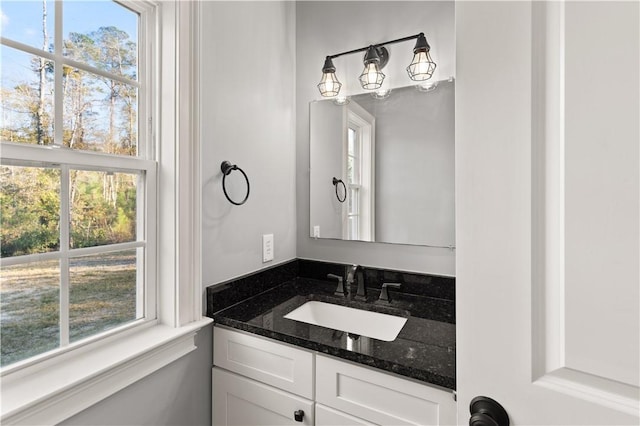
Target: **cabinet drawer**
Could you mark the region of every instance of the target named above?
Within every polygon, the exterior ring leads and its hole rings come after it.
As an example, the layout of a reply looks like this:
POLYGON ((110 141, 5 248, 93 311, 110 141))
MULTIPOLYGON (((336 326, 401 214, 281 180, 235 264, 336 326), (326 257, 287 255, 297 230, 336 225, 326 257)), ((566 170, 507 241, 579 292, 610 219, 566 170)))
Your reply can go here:
POLYGON ((451 392, 442 390, 355 365, 318 355, 316 359, 316 398, 317 402, 380 425, 456 425, 456 405, 451 392))
POLYGON ((316 426, 376 426, 371 423, 369 423, 364 420, 333 409, 320 404, 316 404, 315 410, 316 426))
POLYGON ((218 366, 309 399, 313 399, 313 354, 290 346, 247 334, 217 327, 214 327, 214 365, 218 366))
POLYGON ((214 426, 293 425, 302 425, 313 426, 315 422, 313 402, 221 369, 213 367, 213 396, 212 405, 214 426), (295 420, 294 413, 301 410, 304 414, 300 422, 295 420))

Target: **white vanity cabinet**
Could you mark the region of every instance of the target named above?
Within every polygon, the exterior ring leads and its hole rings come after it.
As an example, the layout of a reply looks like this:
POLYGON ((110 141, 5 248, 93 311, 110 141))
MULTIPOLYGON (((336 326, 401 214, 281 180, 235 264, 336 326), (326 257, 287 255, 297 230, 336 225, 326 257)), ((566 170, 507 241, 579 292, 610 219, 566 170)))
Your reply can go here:
POLYGON ((451 392, 327 356, 318 354, 266 338, 214 326, 213 411, 213 422, 214 426, 227 425, 311 425, 326 426, 349 425, 456 425, 456 405, 451 392))

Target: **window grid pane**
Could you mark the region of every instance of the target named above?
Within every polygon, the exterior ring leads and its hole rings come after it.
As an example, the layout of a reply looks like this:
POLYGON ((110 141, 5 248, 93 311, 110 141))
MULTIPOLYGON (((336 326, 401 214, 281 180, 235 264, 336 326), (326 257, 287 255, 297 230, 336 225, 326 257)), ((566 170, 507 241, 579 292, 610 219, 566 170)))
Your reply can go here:
POLYGON ((0 230, 1 238, 0 245, 2 258, 55 251, 60 249, 59 225, 60 221, 60 170, 52 168, 12 166, 0 166, 0 230))
POLYGON ((138 14, 111 1, 92 2, 88 1, 69 1, 63 3, 63 55, 107 72, 134 80, 138 78, 138 14), (84 24, 86 16, 92 16, 91 26, 84 24))
POLYGON ((60 317, 59 304, 60 270, 59 261, 35 262, 0 268, 0 347, 1 351, 0 366, 5 366, 13 363, 54 349, 59 346, 59 321, 60 317))
POLYGON ((138 127, 138 90, 134 87, 121 82, 75 68, 65 66, 63 74, 63 145, 75 149, 101 152, 122 155, 137 155, 138 127))
POLYGON ((141 318, 136 315, 136 303, 137 285, 136 281, 137 249, 124 251, 112 252, 95 255, 72 258, 69 262, 70 270, 70 289, 69 293, 70 325, 70 342, 74 342, 79 340, 141 318))
POLYGON ((0 119, 0 141, 44 145, 49 145, 53 143, 54 111, 54 61, 2 45, 0 49, 0 62, 2 66, 0 85, 0 96, 2 113, 0 119))
POLYGON ((52 50, 54 39, 55 8, 53 0, 44 1, 2 0, 2 17, 3 21, 2 30, 2 36, 9 39, 25 44, 29 46, 47 51, 52 50), (25 25, 21 25, 21 23, 30 23, 28 31, 25 25))
POLYGON ((137 199, 136 195, 138 176, 130 173, 104 172, 80 170, 70 170, 70 248, 77 248, 136 241, 137 199))

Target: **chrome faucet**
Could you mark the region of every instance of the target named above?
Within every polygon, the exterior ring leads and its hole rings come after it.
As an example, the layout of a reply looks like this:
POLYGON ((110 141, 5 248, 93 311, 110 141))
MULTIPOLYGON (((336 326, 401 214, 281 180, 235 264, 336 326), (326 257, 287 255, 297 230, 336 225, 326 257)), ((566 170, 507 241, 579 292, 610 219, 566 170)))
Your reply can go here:
POLYGON ((389 303, 391 302, 391 298, 388 291, 388 287, 400 288, 401 287, 401 283, 388 283, 384 282, 382 286, 380 295, 378 301, 379 302, 384 302, 389 303))
POLYGON ((351 296, 353 294, 352 285, 357 282, 357 288, 356 295, 351 298, 362 301, 366 301, 366 290, 362 268, 358 265, 354 265, 356 264, 347 267, 346 280, 346 284, 347 290, 351 296))
POLYGON ((338 285, 334 294, 334 295, 342 297, 346 297, 347 295, 347 290, 344 288, 343 283, 343 278, 340 276, 333 274, 328 274, 327 277, 332 279, 336 279, 338 281, 338 285))

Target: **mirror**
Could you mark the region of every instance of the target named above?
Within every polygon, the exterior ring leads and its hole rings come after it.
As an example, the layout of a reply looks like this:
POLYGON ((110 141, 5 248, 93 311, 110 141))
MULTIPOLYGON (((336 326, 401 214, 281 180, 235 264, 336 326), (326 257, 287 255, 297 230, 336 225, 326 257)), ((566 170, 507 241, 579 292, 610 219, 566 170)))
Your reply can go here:
POLYGON ((393 89, 385 99, 376 98, 369 93, 352 96, 346 104, 339 105, 334 99, 310 102, 310 237, 444 247, 453 247, 455 242, 454 165, 454 104, 455 84, 452 80, 437 82, 419 89, 414 86, 393 89))

